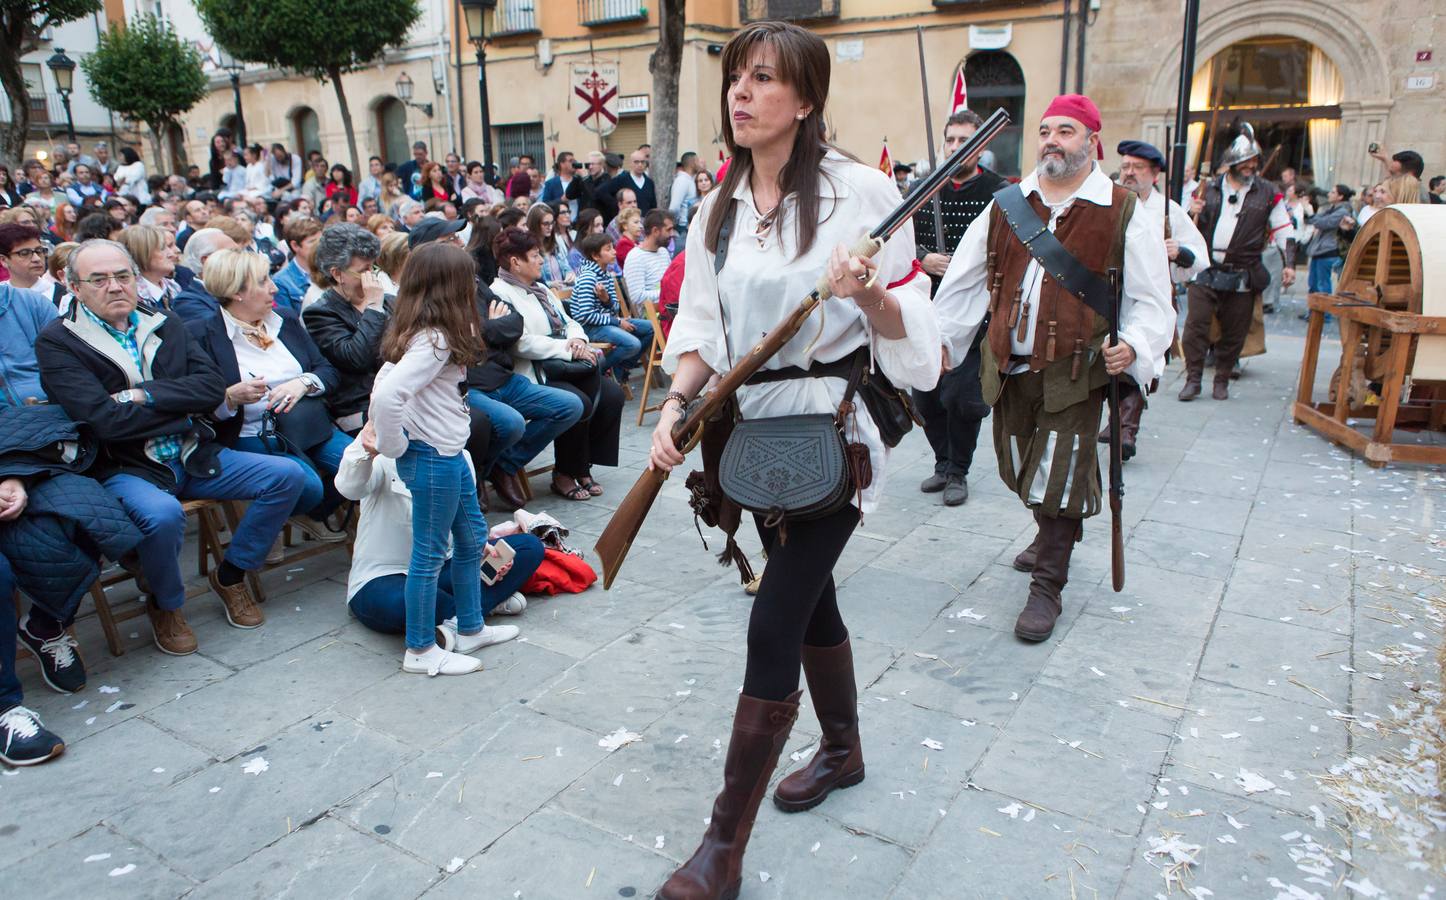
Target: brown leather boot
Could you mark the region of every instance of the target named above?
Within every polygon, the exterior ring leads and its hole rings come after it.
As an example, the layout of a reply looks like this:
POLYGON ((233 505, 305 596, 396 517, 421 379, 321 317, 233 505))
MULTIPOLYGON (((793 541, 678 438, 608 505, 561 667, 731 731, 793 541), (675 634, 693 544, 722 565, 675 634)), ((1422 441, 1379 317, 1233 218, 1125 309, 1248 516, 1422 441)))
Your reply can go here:
POLYGON ((1195 372, 1187 372, 1186 381, 1179 394, 1178 399, 1185 402, 1191 401, 1199 396, 1201 392, 1201 384, 1202 378, 1201 373, 1195 372))
POLYGON ((725 764, 723 789, 716 799, 707 831, 694 855, 658 890, 658 900, 735 900, 741 888, 742 860, 758 809, 796 716, 802 691, 796 691, 783 701, 767 701, 741 694, 739 698, 725 764))
MULTIPOLYGON (((1024 572, 1031 572, 1035 566, 1040 536, 1038 529, 1035 538, 1028 547, 1016 556, 1012 564, 1016 570, 1024 572)), ((1036 511, 1033 515, 1037 525, 1041 516, 1036 511)))
POLYGON ((1067 581, 1069 563, 1074 544, 1081 533, 1082 525, 1081 520, 1052 517, 1041 515, 1039 519, 1040 529, 1036 558, 1026 605, 1016 620, 1015 635, 1025 641, 1040 642, 1049 638, 1062 609, 1061 593, 1067 581))
POLYGON ((822 732, 820 746, 807 766, 783 779, 776 788, 773 798, 776 806, 786 812, 800 812, 817 806, 834 790, 853 786, 864 780, 865 770, 861 749, 857 708, 857 689, 850 641, 846 640, 835 647, 802 646, 802 660, 809 690, 822 732))
POLYGON ((1213 400, 1226 400, 1230 397, 1228 389, 1230 378, 1229 374, 1223 375, 1217 374, 1213 382, 1212 393, 1213 400))
POLYGON ((494 467, 490 480, 499 499, 506 505, 515 509, 522 509, 526 504, 518 474, 505 472, 499 468, 494 467))
POLYGON ((1135 455, 1138 431, 1146 402, 1143 390, 1131 390, 1122 394, 1119 405, 1121 434, 1121 461, 1127 461, 1135 455))

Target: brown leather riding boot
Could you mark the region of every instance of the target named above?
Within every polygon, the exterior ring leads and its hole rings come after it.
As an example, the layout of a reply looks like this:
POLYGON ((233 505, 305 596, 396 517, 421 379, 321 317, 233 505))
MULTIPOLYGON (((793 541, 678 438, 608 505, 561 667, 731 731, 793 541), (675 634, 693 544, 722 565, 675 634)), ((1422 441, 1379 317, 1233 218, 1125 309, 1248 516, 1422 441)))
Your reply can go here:
POLYGON ((799 812, 818 806, 833 790, 850 787, 864 780, 865 770, 861 749, 857 708, 857 691, 851 646, 849 639, 834 647, 803 646, 802 660, 809 690, 822 733, 820 746, 807 766, 783 779, 776 788, 773 798, 776 806, 786 812, 799 812))
POLYGON ((741 887, 742 860, 758 809, 796 716, 802 691, 796 691, 783 701, 767 701, 741 694, 739 698, 725 764, 723 789, 716 799, 707 831, 694 855, 668 879, 656 895, 661 900, 735 900, 741 887))
POLYGON ((1212 397, 1216 400, 1227 400, 1229 397, 1229 387, 1230 375, 1227 373, 1223 375, 1217 372, 1213 382, 1212 391, 1212 397))
POLYGON ((1049 638, 1062 609, 1062 591, 1067 581, 1069 563, 1074 544, 1082 532, 1082 520, 1051 517, 1043 515, 1039 516, 1040 529, 1036 558, 1026 605, 1016 620, 1015 635, 1025 641, 1040 642, 1049 638))
POLYGON ((1132 390, 1122 393, 1119 404, 1121 435, 1121 453, 1122 461, 1127 461, 1135 455, 1137 438, 1143 411, 1146 405, 1145 393, 1141 390, 1132 390))
POLYGON ((1038 527, 1040 516, 1038 512, 1033 513, 1037 527, 1036 536, 1029 546, 1015 557, 1012 564, 1017 571, 1028 572, 1034 570, 1040 538, 1038 527))
POLYGON ((1186 381, 1179 394, 1178 399, 1186 402, 1191 401, 1198 397, 1201 392, 1202 372, 1198 371, 1187 371, 1186 377, 1186 381))
POLYGON ((505 472, 498 467, 494 467, 490 479, 497 497, 506 505, 515 509, 521 509, 526 505, 519 474, 505 472))

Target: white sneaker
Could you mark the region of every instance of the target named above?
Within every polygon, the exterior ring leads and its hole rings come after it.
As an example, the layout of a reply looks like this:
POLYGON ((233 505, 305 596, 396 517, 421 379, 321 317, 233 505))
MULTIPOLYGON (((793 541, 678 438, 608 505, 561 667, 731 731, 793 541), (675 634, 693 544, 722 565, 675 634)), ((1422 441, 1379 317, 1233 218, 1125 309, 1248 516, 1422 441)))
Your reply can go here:
POLYGON ((518 637, 520 633, 519 627, 508 625, 484 625, 482 631, 472 635, 461 634, 457 632, 457 623, 455 617, 446 620, 436 628, 439 632, 445 630, 450 631, 452 636, 451 649, 463 654, 470 653, 491 645, 504 643, 518 637))
POLYGON ((524 595, 519 592, 512 595, 500 604, 492 609, 491 614, 496 615, 517 615, 523 612, 527 608, 528 602, 524 595))
POLYGON ((300 530, 312 540, 325 543, 336 543, 345 542, 349 537, 346 531, 333 529, 330 525, 313 519, 305 515, 295 515, 286 520, 288 524, 300 530))
POLYGON ((407 673, 424 674, 433 677, 440 675, 463 675, 475 672, 482 668, 482 663, 478 659, 449 651, 435 645, 423 654, 416 654, 408 650, 404 652, 402 670, 407 673))

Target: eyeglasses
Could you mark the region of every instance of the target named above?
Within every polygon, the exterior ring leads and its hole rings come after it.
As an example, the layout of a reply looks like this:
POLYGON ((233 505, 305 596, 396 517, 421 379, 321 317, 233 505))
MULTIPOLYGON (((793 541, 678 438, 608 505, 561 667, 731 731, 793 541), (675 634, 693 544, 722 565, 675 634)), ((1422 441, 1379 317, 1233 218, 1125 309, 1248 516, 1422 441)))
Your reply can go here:
POLYGON ((136 279, 135 272, 116 272, 118 273, 101 274, 82 279, 77 279, 78 283, 87 284, 94 288, 103 288, 113 281, 117 285, 123 288, 132 285, 136 279))
POLYGON ((22 248, 13 250, 9 255, 16 257, 21 260, 26 260, 34 258, 38 258, 43 259, 49 256, 51 251, 47 248, 42 246, 33 248, 22 248))

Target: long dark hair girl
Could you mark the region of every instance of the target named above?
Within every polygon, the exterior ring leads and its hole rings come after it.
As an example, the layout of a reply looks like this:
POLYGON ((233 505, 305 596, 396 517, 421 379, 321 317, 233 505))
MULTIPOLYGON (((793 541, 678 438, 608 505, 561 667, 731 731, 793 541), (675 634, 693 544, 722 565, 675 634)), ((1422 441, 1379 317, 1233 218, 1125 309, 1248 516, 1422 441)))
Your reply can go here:
POLYGON ((399 362, 415 335, 429 331, 439 332, 448 350, 451 363, 466 366, 481 364, 485 354, 480 321, 475 304, 476 288, 475 267, 469 254, 459 246, 429 242, 411 251, 401 272, 394 310, 381 343, 380 354, 384 362, 399 362))
MULTIPOLYGON (((790 158, 779 174, 780 197, 796 196, 794 214, 798 255, 805 253, 812 247, 819 221, 819 194, 817 186, 822 160, 830 149, 839 150, 828 142, 824 114, 831 77, 831 62, 827 45, 816 36, 792 24, 776 21, 759 21, 743 27, 725 46, 722 57, 723 79, 720 98, 723 138, 732 160, 721 184, 714 191, 728 198, 752 171, 752 150, 735 143, 729 99, 732 76, 750 65, 758 51, 767 46, 774 50, 776 77, 791 86, 811 107, 797 130, 790 158)), ((724 219, 716 200, 705 229, 706 247, 714 253, 724 219)))

